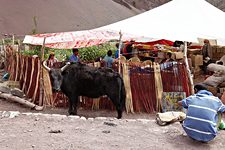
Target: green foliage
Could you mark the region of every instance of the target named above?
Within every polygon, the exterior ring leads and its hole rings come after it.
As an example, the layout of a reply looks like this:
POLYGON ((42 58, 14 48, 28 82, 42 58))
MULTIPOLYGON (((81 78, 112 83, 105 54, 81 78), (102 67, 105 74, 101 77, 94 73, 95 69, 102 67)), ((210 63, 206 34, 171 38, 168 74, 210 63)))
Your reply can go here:
MULTIPOLYGON (((79 48, 79 54, 81 61, 93 61, 97 58, 100 57, 104 57, 107 53, 108 50, 112 50, 113 52, 113 57, 114 55, 116 50, 115 43, 104 43, 106 44, 84 48, 79 48)), ((45 59, 47 59, 50 53, 53 52, 55 53, 55 57, 60 61, 65 61, 69 59, 69 58, 72 54, 72 49, 55 49, 45 48, 45 59)))
POLYGON ((21 51, 21 54, 27 56, 37 55, 40 56, 40 51, 36 50, 29 50, 25 51, 21 51))
POLYGON ((72 54, 71 50, 65 49, 51 49, 47 48, 47 50, 45 52, 46 55, 45 56, 46 60, 48 58, 50 53, 53 52, 55 53, 55 57, 60 61, 64 61, 68 60, 69 56, 72 54))
POLYGON ((97 58, 100 57, 104 57, 107 53, 108 50, 112 50, 113 52, 113 56, 115 53, 116 49, 115 44, 111 43, 106 43, 104 44, 100 44, 102 45, 95 46, 84 48, 79 49, 79 54, 82 61, 93 61, 97 58))
MULTIPOLYGON (((96 60, 96 58, 100 57, 104 57, 107 53, 108 50, 112 50, 113 52, 113 57, 114 55, 116 50, 115 43, 106 43, 101 45, 84 48, 79 48, 79 54, 81 61, 85 62, 86 61, 92 61, 96 60)), ((45 53, 44 58, 47 59, 48 59, 50 53, 53 52, 54 52, 56 58, 60 61, 65 61, 69 59, 69 58, 72 54, 72 49, 53 49, 45 47, 45 53)), ((31 45, 30 50, 24 51, 22 51, 22 54, 25 55, 31 55, 29 56, 36 55, 41 56, 41 46, 32 46, 31 45)))
MULTIPOLYGON (((4 39, 4 43, 5 45, 10 45, 13 44, 13 41, 12 38, 6 38, 4 39)), ((1 44, 3 44, 1 40, 1 44)), ((15 41, 15 42, 17 42, 15 41)), ((16 44, 16 43, 15 44, 16 44)))
POLYGON ((4 43, 5 45, 12 44, 12 39, 10 38, 6 38, 8 39, 4 39, 4 43))

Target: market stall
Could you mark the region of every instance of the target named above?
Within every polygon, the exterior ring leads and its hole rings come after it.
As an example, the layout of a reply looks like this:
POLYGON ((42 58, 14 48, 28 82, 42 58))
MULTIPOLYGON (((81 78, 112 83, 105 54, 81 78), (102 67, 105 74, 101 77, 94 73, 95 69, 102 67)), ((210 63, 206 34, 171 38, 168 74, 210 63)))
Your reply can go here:
MULTIPOLYGON (((43 45, 47 47, 60 48, 67 48, 91 46, 91 45, 98 44, 114 39, 121 39, 121 41, 129 41, 133 40, 137 41, 135 38, 152 40, 152 39, 148 37, 153 37, 159 39, 165 39, 173 41, 178 40, 184 41, 183 53, 176 54, 176 57, 184 58, 185 64, 181 62, 177 63, 177 65, 181 64, 187 69, 183 69, 183 78, 179 80, 180 74, 180 67, 176 68, 176 64, 172 65, 172 70, 170 65, 164 65, 167 67, 159 67, 162 69, 166 69, 165 73, 175 72, 172 76, 176 77, 175 81, 180 80, 186 80, 188 70, 189 80, 191 87, 193 86, 187 55, 187 42, 197 42, 197 38, 217 39, 219 44, 224 44, 225 30, 225 13, 216 8, 204 0, 174 0, 161 6, 141 14, 116 23, 88 31, 84 31, 60 33, 29 35, 25 37, 24 43, 39 45, 43 45), (220 20, 219 24, 212 24, 208 22, 216 22, 220 20), (46 38, 46 40, 43 44, 44 38, 46 38)), ((162 47, 158 45, 158 47, 154 46, 149 48, 152 52, 156 47, 158 51, 165 52, 169 49, 175 53, 180 51, 179 50, 171 49, 171 46, 164 46, 162 47)), ((163 87, 159 84, 154 84, 157 85, 155 93, 158 97, 162 97, 162 91, 163 87)), ((140 71, 144 67, 139 65, 135 66, 132 63, 132 66, 137 67, 137 71, 140 71)), ((160 72, 157 64, 153 66, 155 72, 160 72)), ((157 78, 157 83, 164 83, 163 78, 157 78)), ((141 72, 135 72, 135 75, 145 75, 141 72)), ((143 99, 136 97, 135 102, 139 100, 143 101, 143 99)), ((155 81, 157 76, 155 75, 151 82, 155 81)), ((181 89, 179 83, 178 83, 177 89, 181 89)), ((150 53, 143 55, 147 58, 150 53)), ((195 56, 193 60, 198 60, 195 56)), ((182 88, 184 93, 186 88, 182 88)), ((187 95, 192 92, 186 92, 187 95)), ((168 81, 167 77, 165 81, 168 81)), ((158 58, 159 53, 157 53, 158 58)))

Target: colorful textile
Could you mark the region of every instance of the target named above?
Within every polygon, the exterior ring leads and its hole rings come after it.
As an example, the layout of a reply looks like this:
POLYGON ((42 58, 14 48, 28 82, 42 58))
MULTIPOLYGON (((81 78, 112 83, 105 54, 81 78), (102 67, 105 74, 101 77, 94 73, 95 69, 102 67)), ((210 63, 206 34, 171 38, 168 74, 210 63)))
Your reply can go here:
POLYGON ((182 99, 186 98, 186 93, 184 92, 163 92, 162 95, 161 105, 162 107, 162 112, 173 111, 183 111, 181 106, 178 105, 178 101, 182 100, 182 99))

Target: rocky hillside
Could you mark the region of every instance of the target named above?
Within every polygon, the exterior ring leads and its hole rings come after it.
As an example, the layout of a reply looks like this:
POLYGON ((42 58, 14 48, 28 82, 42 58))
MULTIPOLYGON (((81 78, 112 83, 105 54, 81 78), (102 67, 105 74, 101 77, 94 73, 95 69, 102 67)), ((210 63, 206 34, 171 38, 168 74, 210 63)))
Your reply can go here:
MULTIPOLYGON (((144 11, 154 8, 163 4, 171 0, 0 0, 0 38, 5 34, 11 34, 22 35, 34 33, 58 32, 63 31, 74 31, 78 30, 91 29, 105 25, 122 20, 129 17, 136 15, 144 11)), ((224 11, 225 11, 225 0, 207 0, 212 4, 224 11)))
MULTIPOLYGON (((127 3, 139 9, 148 10, 149 10, 156 7, 166 3, 170 1, 171 0, 113 0, 121 4, 127 3)), ((218 8, 224 11, 225 11, 225 1, 223 0, 205 0, 207 1, 218 8)))
POLYGON ((90 29, 98 27, 112 23, 135 15, 141 12, 133 7, 128 8, 122 5, 111 0, 0 0, 0 37, 4 34, 12 34, 21 35, 30 34, 33 32, 40 33, 49 32, 72 31, 90 29))

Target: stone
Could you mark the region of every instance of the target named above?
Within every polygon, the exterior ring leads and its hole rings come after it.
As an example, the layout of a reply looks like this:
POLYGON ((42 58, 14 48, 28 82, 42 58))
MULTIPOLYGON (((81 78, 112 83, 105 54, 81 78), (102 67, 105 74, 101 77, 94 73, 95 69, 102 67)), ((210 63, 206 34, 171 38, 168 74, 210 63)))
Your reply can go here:
POLYGON ((82 116, 80 119, 85 121, 86 119, 86 118, 82 116))
POLYGON ((68 116, 68 118, 75 119, 80 119, 80 116, 75 116, 77 115, 73 116, 75 115, 72 115, 68 116))
MULTIPOLYGON (((50 115, 53 117, 61 118, 62 119, 68 117, 66 115, 54 114, 50 115)), ((43 114, 43 116, 44 116, 44 115, 43 114)))
POLYGON ((26 115, 29 116, 34 114, 30 112, 29 112, 25 113, 22 113, 22 115, 26 115))
POLYGON ((17 96, 21 98, 24 98, 26 96, 23 91, 17 88, 15 88, 11 90, 11 94, 15 96, 17 96))
POLYGON ((135 122, 137 120, 133 119, 126 119, 126 122, 135 122))
POLYGON ((151 121, 147 119, 137 119, 137 121, 139 121, 145 124, 151 121))
POLYGON ((0 92, 10 94, 11 92, 10 88, 4 85, 5 84, 0 84, 0 92))
POLYGON ((16 111, 4 111, 1 116, 3 118, 14 118, 18 116, 19 116, 20 112, 16 111))
POLYGON ((38 116, 43 114, 42 113, 33 113, 34 116, 38 116))
POLYGON ((20 112, 16 111, 10 111, 10 115, 9 118, 13 118, 19 116, 20 114, 20 112))
POLYGON ((104 117, 97 117, 94 119, 99 120, 106 120, 108 118, 104 117))
POLYGON ((89 118, 86 120, 90 121, 94 121, 94 118, 89 118))

